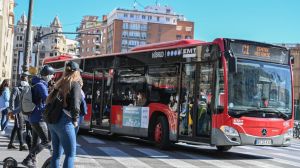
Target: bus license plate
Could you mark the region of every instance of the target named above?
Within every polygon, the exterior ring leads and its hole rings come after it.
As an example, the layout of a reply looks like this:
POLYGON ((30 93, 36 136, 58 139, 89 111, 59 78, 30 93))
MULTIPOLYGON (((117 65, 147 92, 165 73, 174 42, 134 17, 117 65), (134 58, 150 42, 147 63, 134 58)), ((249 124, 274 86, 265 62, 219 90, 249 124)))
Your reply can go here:
POLYGON ((256 145, 272 145, 272 140, 270 139, 256 139, 255 144, 256 145))

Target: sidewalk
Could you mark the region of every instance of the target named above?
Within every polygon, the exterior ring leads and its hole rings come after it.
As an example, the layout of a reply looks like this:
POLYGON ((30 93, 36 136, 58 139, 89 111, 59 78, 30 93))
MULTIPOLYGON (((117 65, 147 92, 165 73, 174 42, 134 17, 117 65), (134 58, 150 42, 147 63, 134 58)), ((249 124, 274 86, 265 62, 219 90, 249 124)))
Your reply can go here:
MULTIPOLYGON (((15 140, 14 144, 18 149, 7 149, 7 144, 8 146, 10 136, 13 126, 14 123, 10 121, 6 130, 5 129, 6 133, 5 135, 0 135, 0 154, 1 152, 0 159, 0 168, 3 164, 3 160, 8 157, 12 157, 16 159, 18 163, 21 163, 23 160, 27 155, 29 151, 21 151, 17 150, 19 149, 19 144, 17 140, 15 140)), ((37 167, 42 167, 42 166, 44 162, 50 155, 49 151, 47 150, 43 150, 37 157, 38 162, 37 163, 37 167)))

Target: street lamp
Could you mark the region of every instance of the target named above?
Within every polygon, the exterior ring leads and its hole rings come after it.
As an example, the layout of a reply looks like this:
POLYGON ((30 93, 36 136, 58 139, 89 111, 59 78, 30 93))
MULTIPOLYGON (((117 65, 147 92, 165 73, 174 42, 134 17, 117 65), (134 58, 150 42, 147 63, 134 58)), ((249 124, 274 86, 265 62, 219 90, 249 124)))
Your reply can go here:
POLYGON ((25 49, 24 56, 23 66, 22 68, 23 72, 27 72, 28 70, 29 57, 31 49, 30 42, 31 44, 30 40, 31 36, 31 20, 33 5, 33 1, 35 0, 29 0, 29 3, 28 18, 27 24, 26 37, 25 49))

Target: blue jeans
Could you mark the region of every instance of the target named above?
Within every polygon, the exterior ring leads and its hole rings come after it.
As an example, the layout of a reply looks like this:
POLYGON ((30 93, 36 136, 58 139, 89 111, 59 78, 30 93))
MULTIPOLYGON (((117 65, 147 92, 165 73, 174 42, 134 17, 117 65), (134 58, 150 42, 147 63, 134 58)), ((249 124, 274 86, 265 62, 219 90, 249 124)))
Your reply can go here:
POLYGON ((73 168, 74 166, 74 160, 76 153, 76 137, 74 125, 73 125, 70 117, 69 117, 64 113, 63 113, 58 123, 54 124, 50 124, 48 125, 50 130, 52 142, 53 149, 53 153, 51 163, 51 168, 59 168, 59 161, 61 156, 64 151, 65 154, 65 158, 63 166, 63 168, 73 168))
POLYGON ((81 125, 84 120, 84 116, 80 115, 79 114, 78 123, 78 127, 75 128, 76 136, 78 134, 79 130, 80 125, 80 123, 81 125))
POLYGON ((1 111, 2 115, 1 122, 1 131, 4 131, 6 128, 8 124, 8 109, 5 109, 1 111))

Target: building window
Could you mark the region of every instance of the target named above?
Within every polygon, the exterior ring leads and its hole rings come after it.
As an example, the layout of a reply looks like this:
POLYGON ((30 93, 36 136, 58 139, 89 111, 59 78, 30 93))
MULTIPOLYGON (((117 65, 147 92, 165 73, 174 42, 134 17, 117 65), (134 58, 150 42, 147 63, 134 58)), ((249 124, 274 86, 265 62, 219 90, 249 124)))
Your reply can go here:
POLYGON ((127 23, 123 23, 123 29, 128 29, 129 28, 129 24, 127 23))
POLYGON ((146 19, 146 16, 144 15, 142 15, 142 19, 146 19))
POLYGON ((134 18, 134 15, 132 14, 130 14, 130 18, 134 18))
POLYGON ((51 51, 50 56, 53 56, 53 53, 51 51))
POLYGON ((128 37, 128 31, 123 31, 122 33, 122 37, 128 37))
POLYGON ((192 27, 187 27, 184 29, 188 32, 192 31, 192 27))
POLYGON ((182 29, 182 26, 176 26, 176 30, 179 31, 183 30, 182 29))
POLYGON ((86 48, 86 51, 89 52, 91 50, 88 48, 86 48))
POLYGON ((148 16, 148 20, 152 20, 152 16, 148 16))
POLYGON ((186 38, 184 39, 192 39, 192 37, 188 35, 184 37, 186 38))
POLYGON ((85 51, 83 47, 81 50, 82 53, 85 53, 83 52, 85 51))
POLYGON ((176 35, 176 39, 178 40, 182 39, 182 36, 180 35, 176 35))
POLYGON ((167 17, 166 20, 168 22, 170 22, 170 18, 167 17))
POLYGON ((127 13, 124 13, 124 16, 125 18, 129 16, 128 15, 127 13))
POLYGON ((90 42, 89 38, 87 41, 87 44, 91 43, 90 42))
POLYGON ((23 40, 23 36, 20 36, 20 41, 22 41, 23 40))
POLYGON ((160 21, 160 17, 157 17, 157 21, 159 22, 160 21))

